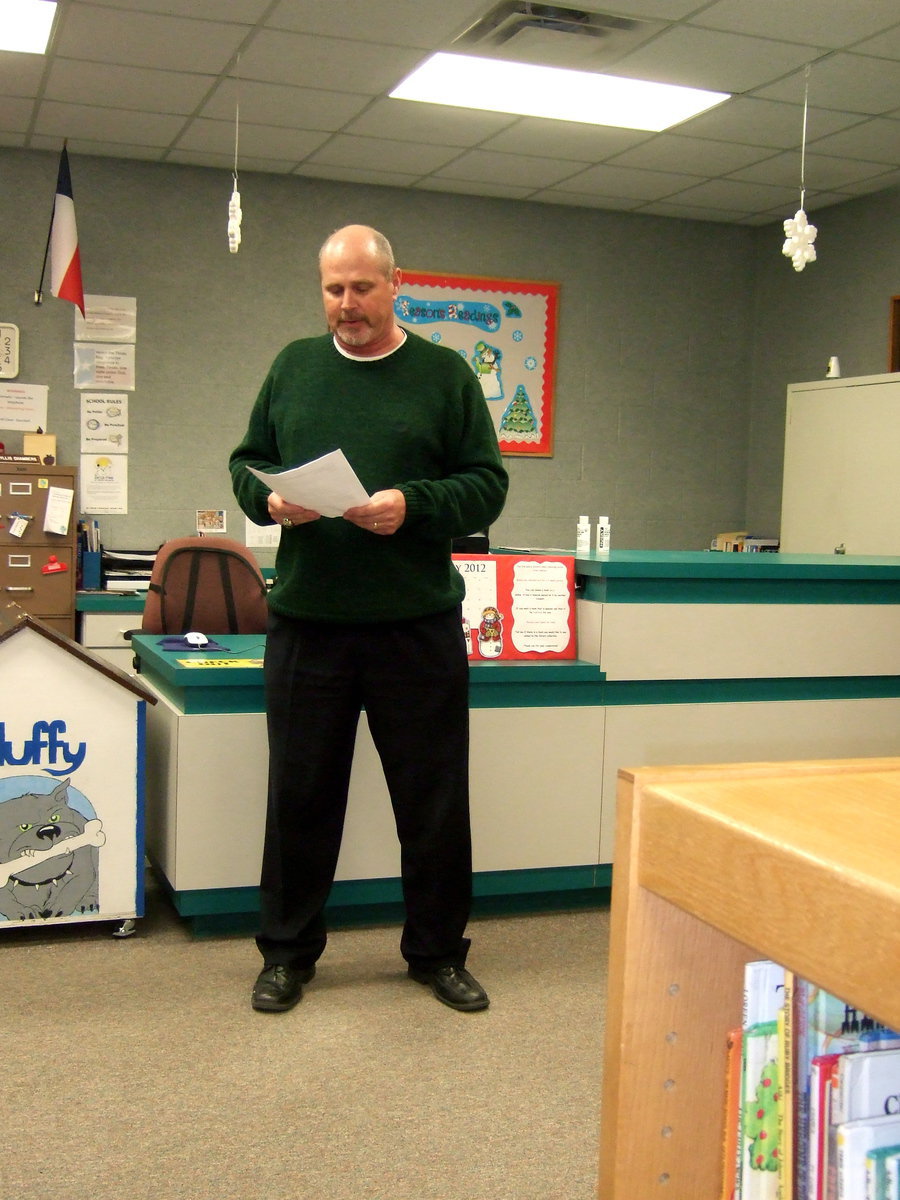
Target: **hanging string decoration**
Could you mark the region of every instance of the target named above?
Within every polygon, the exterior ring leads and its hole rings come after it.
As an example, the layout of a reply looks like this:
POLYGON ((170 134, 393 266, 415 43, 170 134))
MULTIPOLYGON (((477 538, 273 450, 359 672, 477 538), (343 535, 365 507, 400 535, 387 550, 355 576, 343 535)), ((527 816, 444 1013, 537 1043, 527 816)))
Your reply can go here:
POLYGON ((227 232, 230 253, 237 254, 241 241, 241 223, 242 219, 241 198, 238 188, 238 159, 239 137, 239 93, 236 99, 235 128, 235 139, 233 177, 233 191, 229 201, 227 232))
POLYGON ((805 162, 807 131, 809 85, 810 68, 807 64, 805 72, 805 85, 801 155, 800 206, 794 217, 783 222, 783 228, 786 236, 782 249, 783 255, 790 258, 796 272, 802 271, 807 264, 816 260, 816 250, 814 244, 818 232, 816 226, 809 223, 804 207, 805 199, 805 162))

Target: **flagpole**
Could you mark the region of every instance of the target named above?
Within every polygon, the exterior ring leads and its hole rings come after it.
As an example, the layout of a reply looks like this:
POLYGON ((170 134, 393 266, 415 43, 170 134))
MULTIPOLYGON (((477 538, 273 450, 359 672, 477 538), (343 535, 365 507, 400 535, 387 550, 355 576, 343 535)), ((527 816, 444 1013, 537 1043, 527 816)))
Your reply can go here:
MULTIPOLYGON (((43 285, 50 248, 55 210, 56 198, 54 193, 54 199, 48 232, 39 284, 37 288, 34 292, 34 302, 35 306, 41 306, 43 299, 43 285)), ((67 139, 65 137, 62 150, 65 150, 67 145, 67 139)))

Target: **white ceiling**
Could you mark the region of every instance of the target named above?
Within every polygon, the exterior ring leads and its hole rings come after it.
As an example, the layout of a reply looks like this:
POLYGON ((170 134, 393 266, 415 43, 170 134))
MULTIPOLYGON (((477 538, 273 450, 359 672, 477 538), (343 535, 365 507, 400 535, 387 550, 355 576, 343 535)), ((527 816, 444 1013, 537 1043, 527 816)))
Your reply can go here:
POLYGON ((490 0, 62 0, 48 56, 0 53, 0 145, 57 151, 67 137, 70 155, 87 154, 233 169, 236 101, 240 106, 239 169, 753 225, 782 220, 799 208, 805 67, 810 64, 805 207, 812 220, 817 209, 900 184, 900 1, 877 0, 564 0, 584 11, 630 18, 635 28, 601 39, 525 30, 518 53, 572 60, 554 63, 734 93, 724 105, 660 134, 390 100, 387 93, 431 51, 447 48, 496 3, 490 0))

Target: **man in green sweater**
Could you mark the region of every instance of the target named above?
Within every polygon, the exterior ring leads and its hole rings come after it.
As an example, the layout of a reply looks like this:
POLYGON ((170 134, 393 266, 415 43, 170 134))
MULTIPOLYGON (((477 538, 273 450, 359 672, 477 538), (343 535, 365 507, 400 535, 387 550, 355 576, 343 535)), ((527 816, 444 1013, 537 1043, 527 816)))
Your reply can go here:
POLYGON ((335 873, 343 829, 356 729, 362 707, 384 769, 399 837, 406 918, 400 945, 411 978, 430 987, 439 1000, 460 1011, 484 1010, 490 1002, 483 988, 465 968, 472 868, 468 796, 468 665, 461 624, 462 578, 451 563, 451 539, 487 527, 502 511, 508 484, 483 393, 473 372, 456 352, 408 333, 397 323, 394 306, 401 278, 386 238, 370 227, 354 225, 338 230, 325 242, 318 259, 328 335, 292 342, 276 357, 251 413, 246 435, 229 460, 235 495, 251 521, 283 525, 271 595, 265 671, 269 750, 269 793, 261 882, 261 924, 257 944, 265 962, 251 994, 254 1009, 281 1013, 297 1004, 327 941, 323 910, 335 873), (246 467, 272 472, 288 469, 342 448, 371 499, 330 519, 270 492, 246 467))

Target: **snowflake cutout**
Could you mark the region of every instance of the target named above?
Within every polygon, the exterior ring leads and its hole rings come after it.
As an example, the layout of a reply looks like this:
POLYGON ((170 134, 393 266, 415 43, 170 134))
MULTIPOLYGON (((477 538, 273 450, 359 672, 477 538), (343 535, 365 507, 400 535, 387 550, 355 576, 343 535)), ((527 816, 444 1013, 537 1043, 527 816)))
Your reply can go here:
POLYGON ((528 356, 524 361, 524 365, 527 370, 532 371, 536 369, 537 365, 537 359, 533 356, 528 356))
POLYGON ((807 263, 816 261, 816 251, 813 244, 817 235, 817 228, 808 222, 806 214, 801 206, 792 219, 785 220, 783 226, 786 237, 782 250, 783 255, 791 259, 795 271, 801 272, 807 263))
POLYGON ((524 335, 521 329, 517 329, 513 331, 512 337, 514 341, 519 342, 523 341, 524 335))
POLYGON ((442 335, 438 332, 433 332, 431 335, 431 341, 436 344, 442 340, 442 335))

